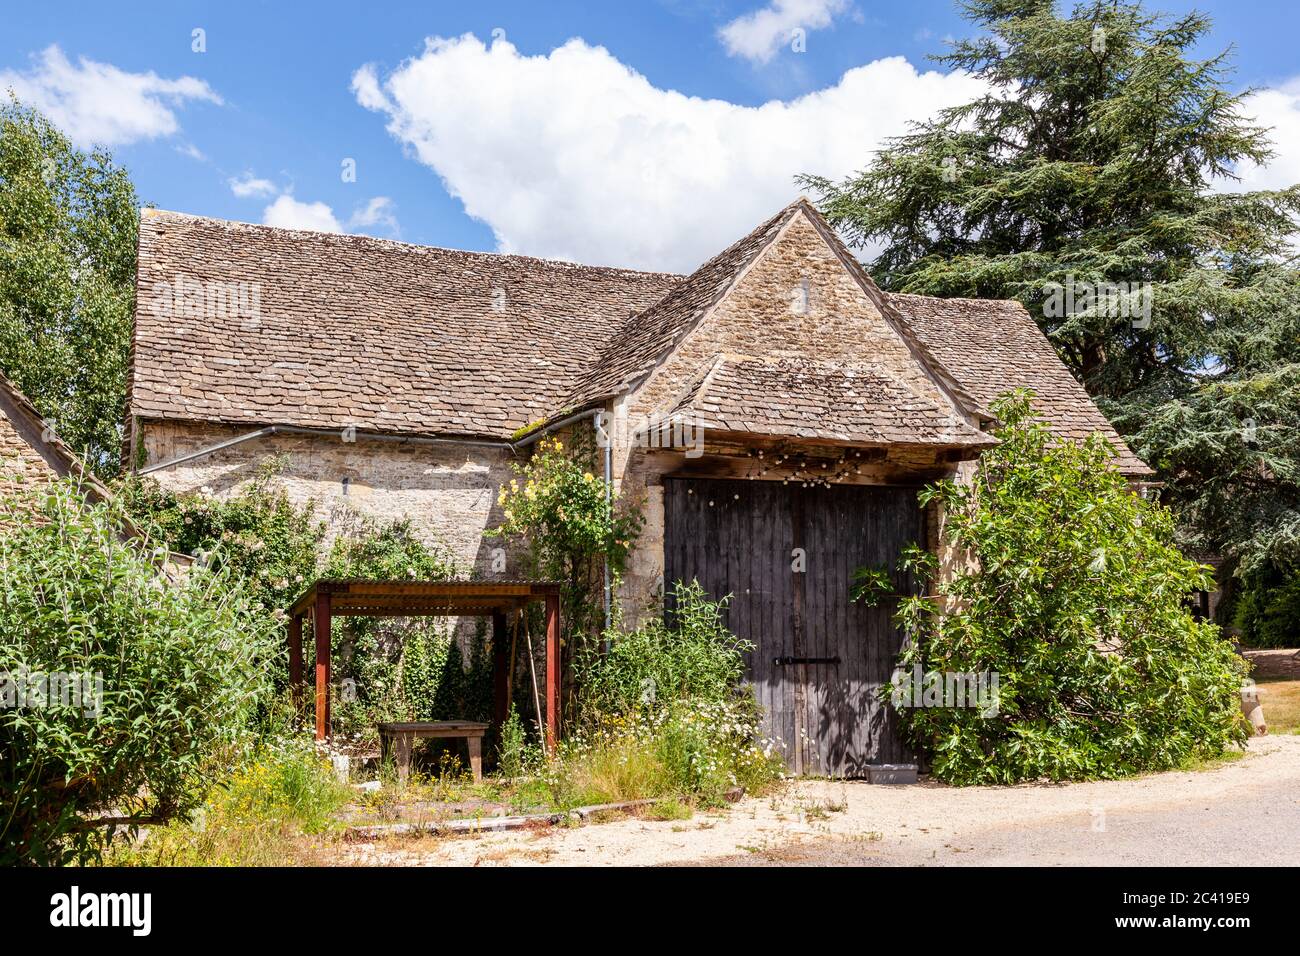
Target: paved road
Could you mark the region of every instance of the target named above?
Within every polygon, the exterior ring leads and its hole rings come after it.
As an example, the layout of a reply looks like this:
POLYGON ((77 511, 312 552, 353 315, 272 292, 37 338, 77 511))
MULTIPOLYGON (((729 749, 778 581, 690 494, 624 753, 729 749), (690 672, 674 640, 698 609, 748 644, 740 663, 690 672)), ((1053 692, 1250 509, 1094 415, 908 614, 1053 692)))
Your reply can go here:
POLYGON ((956 788, 930 783, 908 786, 876 786, 855 782, 800 781, 773 795, 745 799, 727 811, 677 822, 635 819, 534 832, 515 831, 466 839, 348 846, 347 861, 366 863, 494 865, 1082 865, 1107 864, 1248 866, 1258 864, 1300 865, 1300 736, 1255 738, 1244 758, 1207 770, 1164 773, 1126 780, 1075 784, 956 788))
MULTIPOLYGON (((969 822, 922 833, 899 828, 866 841, 847 833, 703 862, 734 865, 1097 865, 1211 866, 1300 865, 1300 736, 1256 741, 1252 758, 1201 774, 1164 774, 1138 780, 1086 785, 1090 804, 1052 815, 1027 806, 1025 820, 989 822, 985 814, 975 814, 969 822)), ((1003 790, 1005 794, 1028 793, 1022 787, 1003 790)), ((1075 788, 1061 788, 1062 796, 1075 788)))

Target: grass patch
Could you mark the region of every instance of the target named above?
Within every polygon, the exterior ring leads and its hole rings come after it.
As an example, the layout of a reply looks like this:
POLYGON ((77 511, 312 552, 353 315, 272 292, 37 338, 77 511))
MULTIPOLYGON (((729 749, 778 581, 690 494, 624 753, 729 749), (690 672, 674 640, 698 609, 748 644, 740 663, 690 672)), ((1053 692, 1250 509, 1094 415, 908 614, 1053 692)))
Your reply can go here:
POLYGON ((1300 733, 1300 680, 1263 681, 1257 685, 1266 722, 1270 734, 1293 734, 1300 733))
POLYGON ((645 815, 649 819, 660 821, 679 821, 691 819, 694 812, 692 807, 686 802, 676 799, 662 801, 650 807, 645 815))
MULTIPOLYGON (((1218 769, 1246 758, 1249 754, 1245 749, 1234 749, 1209 757, 1190 757, 1183 761, 1176 769, 1183 771, 1205 771, 1218 769)), ((1143 776, 1154 776, 1158 774, 1149 774, 1143 776)))
POLYGON ((273 866, 309 862, 322 843, 336 839, 343 827, 335 815, 353 796, 352 790, 337 782, 328 763, 304 743, 282 743, 266 746, 211 789, 195 816, 148 830, 142 840, 131 844, 116 844, 104 860, 107 866, 273 866))
POLYGON ((841 813, 847 810, 847 801, 832 801, 828 800, 810 804, 803 808, 805 818, 810 821, 828 820, 832 814, 841 813))
POLYGON ((757 719, 752 710, 733 705, 681 701, 655 711, 605 717, 589 727, 580 729, 562 744, 557 758, 544 771, 557 809, 658 797, 673 797, 698 807, 724 806, 726 793, 737 786, 752 794, 762 793, 783 776, 784 767, 770 742, 757 742, 757 719))

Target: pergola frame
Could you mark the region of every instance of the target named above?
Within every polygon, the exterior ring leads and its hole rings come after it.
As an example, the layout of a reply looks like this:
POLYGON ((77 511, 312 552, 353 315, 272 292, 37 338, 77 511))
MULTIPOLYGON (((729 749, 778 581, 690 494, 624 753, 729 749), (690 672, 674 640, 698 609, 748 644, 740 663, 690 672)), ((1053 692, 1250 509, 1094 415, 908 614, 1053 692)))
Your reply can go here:
POLYGON ((494 719, 499 728, 509 716, 510 676, 506 635, 508 615, 538 600, 545 603, 545 731, 549 751, 558 737, 560 685, 560 587, 559 583, 519 581, 497 582, 374 581, 321 579, 313 583, 291 606, 288 617, 289 677, 293 699, 301 712, 303 681, 302 627, 304 618, 311 614, 315 641, 315 737, 319 741, 330 737, 331 621, 334 616, 491 616, 493 628, 494 719))

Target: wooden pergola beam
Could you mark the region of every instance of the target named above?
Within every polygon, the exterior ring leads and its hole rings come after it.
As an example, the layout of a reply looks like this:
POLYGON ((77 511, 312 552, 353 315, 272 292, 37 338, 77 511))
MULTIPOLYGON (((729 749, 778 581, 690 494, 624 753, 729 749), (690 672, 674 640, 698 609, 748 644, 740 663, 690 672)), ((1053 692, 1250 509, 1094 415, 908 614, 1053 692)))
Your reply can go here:
POLYGON ((331 678, 331 594, 327 591, 318 591, 313 618, 315 637, 315 738, 319 741, 327 739, 330 734, 330 697, 329 693, 331 678))
POLYGON ((508 615, 537 600, 544 602, 545 630, 545 733, 548 752, 552 752, 559 735, 560 697, 560 584, 549 582, 466 582, 340 581, 326 579, 315 582, 293 603, 288 613, 289 676, 291 692, 296 707, 301 708, 303 686, 302 623, 311 614, 315 644, 315 737, 319 741, 330 737, 331 625, 333 616, 491 616, 493 631, 494 686, 494 716, 499 727, 509 713, 509 660, 506 646, 508 615))
POLYGON ((560 629, 559 592, 545 595, 545 620, 546 646, 545 650, 546 668, 546 720, 547 754, 554 754, 558 738, 560 689, 559 684, 560 662, 560 629))
POLYGON ((303 676, 302 616, 291 613, 288 618, 289 678, 291 701, 295 711, 300 711, 302 706, 303 676))
POLYGON ((292 605, 290 613, 304 614, 313 609, 317 596, 324 591, 331 595, 335 613, 344 613, 349 604, 410 609, 414 612, 434 613, 440 609, 449 614, 470 613, 487 614, 498 608, 518 607, 544 598, 548 594, 559 594, 559 584, 549 582, 467 582, 334 580, 324 579, 311 584, 292 605))

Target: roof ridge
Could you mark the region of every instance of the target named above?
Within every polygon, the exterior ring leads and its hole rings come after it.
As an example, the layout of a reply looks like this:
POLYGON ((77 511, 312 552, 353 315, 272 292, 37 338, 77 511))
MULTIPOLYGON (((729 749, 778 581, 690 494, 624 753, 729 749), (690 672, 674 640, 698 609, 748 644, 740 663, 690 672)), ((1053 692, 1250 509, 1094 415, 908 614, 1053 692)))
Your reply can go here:
POLYGON ((454 247, 422 244, 355 233, 332 232, 308 229, 290 228, 163 209, 152 207, 141 207, 141 224, 146 220, 173 220, 199 223, 213 226, 228 227, 353 242, 392 246, 424 252, 447 253, 491 259, 536 263, 544 266, 568 269, 579 269, 660 278, 686 278, 682 273, 643 270, 620 266, 595 265, 572 260, 547 258, 519 253, 459 249, 454 247))
MULTIPOLYGON (((580 407, 617 393, 633 379, 642 380, 654 370, 647 365, 656 365, 669 355, 702 317, 721 301, 749 266, 753 264, 807 200, 801 196, 699 266, 655 302, 624 320, 615 330, 586 375, 581 378, 566 401, 566 407, 580 407), (654 352, 650 358, 642 357, 638 367, 611 368, 611 360, 617 360, 620 350, 626 352, 636 345, 638 336, 654 352), (672 329, 671 315, 665 316, 658 329, 650 325, 656 314, 684 300, 685 313, 672 329), (700 301, 690 302, 691 293, 701 292, 700 301), (727 263, 728 258, 740 252, 736 262, 727 263), (722 275, 710 275, 722 267, 722 275), (619 374, 622 380, 615 382, 611 378, 619 374)), ((625 356, 633 363, 636 356, 625 356)))
POLYGON ((966 303, 979 303, 983 305, 995 305, 999 304, 1017 306, 1023 309, 1024 305, 1020 300, 1012 298, 987 298, 956 296, 943 296, 915 293, 899 292, 882 289, 881 291, 886 295, 893 298, 904 298, 919 299, 966 303))

